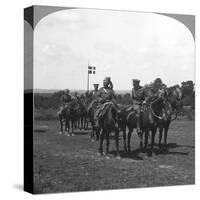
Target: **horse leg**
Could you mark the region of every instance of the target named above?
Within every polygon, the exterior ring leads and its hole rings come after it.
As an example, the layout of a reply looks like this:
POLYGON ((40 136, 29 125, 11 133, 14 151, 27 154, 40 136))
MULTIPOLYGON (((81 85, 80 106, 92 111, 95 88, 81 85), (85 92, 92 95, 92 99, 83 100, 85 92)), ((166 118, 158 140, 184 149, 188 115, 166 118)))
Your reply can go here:
POLYGON ((115 131, 115 135, 116 149, 116 155, 117 159, 120 159, 119 148, 119 131, 117 128, 115 131))
POLYGON ((70 122, 68 118, 67 123, 67 135, 69 135, 70 127, 70 122))
POLYGON ((101 128, 97 128, 95 132, 96 136, 95 140, 96 138, 96 141, 99 141, 100 129, 101 128))
POLYGON ((73 136, 71 135, 75 133, 73 133, 74 131, 74 126, 76 122, 75 122, 73 118, 71 121, 71 131, 70 135, 73 136))
POLYGON ((128 134, 128 152, 132 151, 131 150, 130 146, 131 136, 133 130, 129 129, 128 134))
POLYGON ((124 143, 124 151, 127 151, 126 140, 126 126, 123 131, 123 135, 124 143))
POLYGON ((64 134, 67 135, 67 129, 68 125, 67 118, 65 120, 65 129, 64 134))
POLYGON ((99 155, 102 156, 103 154, 103 145, 104 135, 105 133, 103 129, 100 133, 100 140, 99 144, 99 148, 98 152, 99 150, 99 155))
POLYGON ((154 128, 156 129, 152 129, 151 134, 151 148, 150 155, 152 155, 154 148, 155 138, 156 130, 158 129, 154 128))
POLYGON ((92 128, 90 136, 91 141, 94 142, 94 130, 95 132, 93 125, 92 128))
POLYGON ((106 154, 110 153, 109 152, 109 143, 110 145, 109 140, 109 134, 107 130, 105 136, 106 134, 106 154))
POLYGON ((145 138, 144 145, 144 149, 147 149, 148 141, 149 134, 149 130, 147 129, 145 129, 145 138))
POLYGON ((169 126, 168 124, 164 129, 164 146, 166 150, 167 148, 167 138, 169 126))
POLYGON ((63 116, 59 115, 60 129, 59 134, 61 135, 63 132, 63 122, 62 117, 63 116))
POLYGON ((87 122, 86 115, 84 115, 84 130, 88 129, 87 128, 87 122))
POLYGON ((144 148, 143 147, 143 139, 144 131, 141 131, 139 135, 140 141, 140 149, 144 148))
POLYGON ((161 147, 161 144, 163 132, 163 127, 160 127, 159 130, 159 147, 161 150, 162 145, 161 147))

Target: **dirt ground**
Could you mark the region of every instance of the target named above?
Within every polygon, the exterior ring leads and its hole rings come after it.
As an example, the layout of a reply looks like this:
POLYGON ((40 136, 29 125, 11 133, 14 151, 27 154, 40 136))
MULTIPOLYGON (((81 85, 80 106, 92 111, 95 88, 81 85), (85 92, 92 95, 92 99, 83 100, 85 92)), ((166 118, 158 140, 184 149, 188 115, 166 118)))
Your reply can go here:
MULTIPOLYGON (((115 159, 115 141, 111 138, 110 145, 110 153, 108 157, 104 156, 100 157, 97 154, 98 142, 90 142, 88 131, 77 131, 74 137, 68 137, 64 135, 58 135, 58 131, 59 125, 58 121, 36 121, 35 126, 44 125, 48 127, 47 131, 42 132, 34 131, 34 193, 43 193, 66 192, 100 190, 127 188, 162 186, 193 184, 195 183, 195 138, 194 121, 184 120, 175 120, 170 126, 168 138, 168 151, 159 150, 157 144, 155 147, 155 155, 149 157, 138 149, 139 145, 138 137, 133 132, 131 143, 132 151, 128 154, 123 151, 123 138, 120 134, 120 149, 121 159, 115 159)), ((158 140, 158 133, 156 136, 156 143, 158 140)))

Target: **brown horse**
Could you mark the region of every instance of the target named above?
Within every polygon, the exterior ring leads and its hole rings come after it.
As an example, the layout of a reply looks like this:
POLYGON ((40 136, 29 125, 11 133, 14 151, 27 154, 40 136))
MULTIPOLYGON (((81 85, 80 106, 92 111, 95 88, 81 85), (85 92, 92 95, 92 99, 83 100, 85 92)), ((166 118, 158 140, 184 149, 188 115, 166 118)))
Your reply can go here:
POLYGON ((99 154, 102 155, 103 155, 103 141, 105 136, 106 138, 106 154, 110 153, 109 152, 109 137, 111 132, 114 132, 115 134, 116 152, 117 159, 118 158, 120 158, 119 151, 119 133, 118 120, 120 110, 118 106, 115 104, 111 102, 107 102, 108 106, 107 105, 107 109, 101 119, 99 119, 99 123, 101 130, 100 135, 99 150, 99 154))

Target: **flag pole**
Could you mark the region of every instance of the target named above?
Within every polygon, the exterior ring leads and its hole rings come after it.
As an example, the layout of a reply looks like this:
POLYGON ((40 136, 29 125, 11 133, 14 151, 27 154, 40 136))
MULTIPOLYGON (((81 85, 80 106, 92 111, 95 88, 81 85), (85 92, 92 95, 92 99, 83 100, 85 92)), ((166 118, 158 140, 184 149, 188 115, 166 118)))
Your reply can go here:
POLYGON ((89 91, 89 59, 88 61, 87 74, 87 91, 89 91))

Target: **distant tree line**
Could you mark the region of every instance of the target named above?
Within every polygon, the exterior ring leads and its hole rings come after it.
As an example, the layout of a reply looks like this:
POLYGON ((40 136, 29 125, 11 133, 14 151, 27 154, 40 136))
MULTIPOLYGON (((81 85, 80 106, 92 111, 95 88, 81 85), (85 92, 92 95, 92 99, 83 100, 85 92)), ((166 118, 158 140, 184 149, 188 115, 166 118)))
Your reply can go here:
MULTIPOLYGON (((59 91, 52 94, 39 93, 35 93, 34 95, 35 115, 37 119, 53 119, 57 118, 57 114, 56 114, 59 109, 60 105, 60 100, 61 96, 63 93, 63 91, 59 91)), ((193 81, 184 81, 186 82, 182 82, 181 86, 183 94, 182 101, 182 105, 185 106, 192 106, 193 110, 194 109, 195 103, 195 94, 194 85, 193 81)), ((128 105, 132 104, 132 100, 131 95, 130 93, 127 93, 123 94, 117 94, 117 100, 116 98, 117 103, 128 105)))

